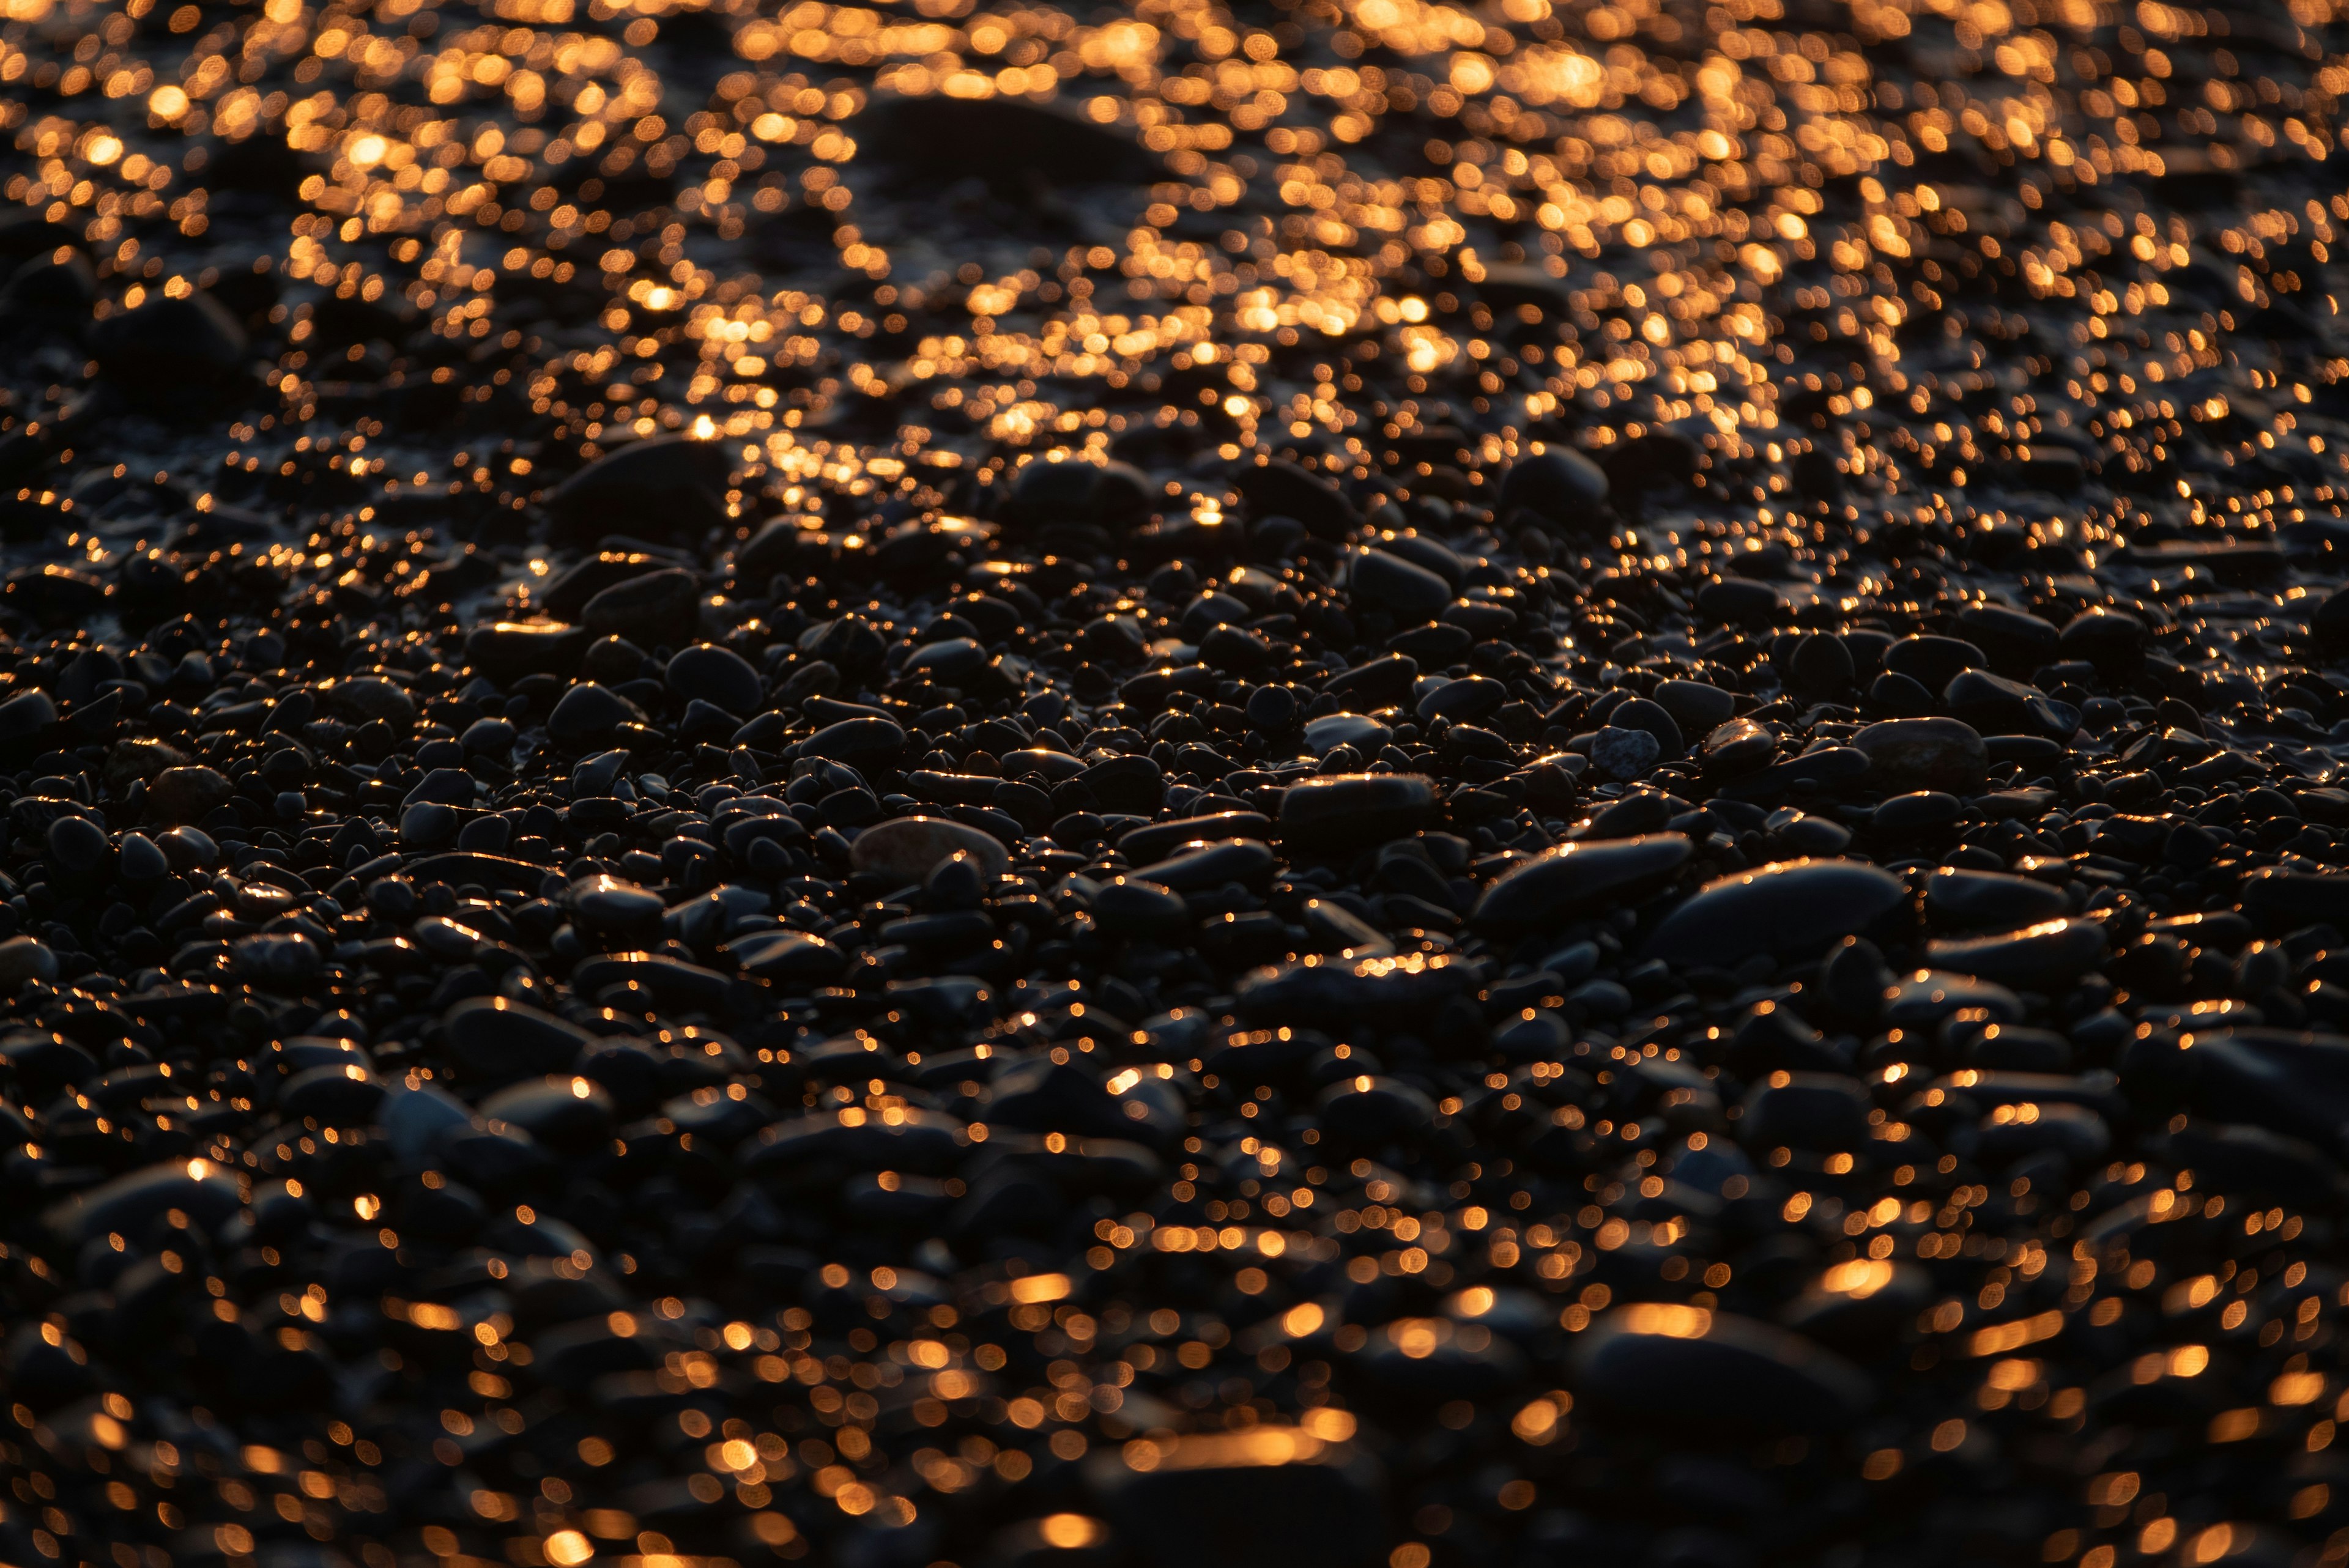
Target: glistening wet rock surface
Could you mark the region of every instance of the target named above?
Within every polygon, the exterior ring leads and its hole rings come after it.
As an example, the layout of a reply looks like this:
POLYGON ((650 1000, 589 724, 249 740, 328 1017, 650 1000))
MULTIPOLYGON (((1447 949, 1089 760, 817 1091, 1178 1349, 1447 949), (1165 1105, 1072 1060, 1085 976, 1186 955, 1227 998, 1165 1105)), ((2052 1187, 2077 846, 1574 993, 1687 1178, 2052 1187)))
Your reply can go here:
POLYGON ((2330 6, 1526 0, 1031 5, 9 0, 0 10, 0 1556, 30 1566, 1040 1568, 2338 1563, 2349 1102, 2349 624, 2337 109, 2349 35, 2330 6))

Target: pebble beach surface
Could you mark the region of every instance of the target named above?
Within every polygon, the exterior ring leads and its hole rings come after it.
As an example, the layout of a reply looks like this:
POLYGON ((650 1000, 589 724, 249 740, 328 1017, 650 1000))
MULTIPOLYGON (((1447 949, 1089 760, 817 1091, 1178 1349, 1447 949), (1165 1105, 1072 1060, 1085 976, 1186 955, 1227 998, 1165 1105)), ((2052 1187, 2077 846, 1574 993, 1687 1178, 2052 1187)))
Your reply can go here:
POLYGON ((1728 0, 1051 4, 4 0, 0 17, 0 1548, 17 1568, 1511 1568, 2349 1563, 2349 351, 2335 124, 2349 36, 2328 1, 1728 0))

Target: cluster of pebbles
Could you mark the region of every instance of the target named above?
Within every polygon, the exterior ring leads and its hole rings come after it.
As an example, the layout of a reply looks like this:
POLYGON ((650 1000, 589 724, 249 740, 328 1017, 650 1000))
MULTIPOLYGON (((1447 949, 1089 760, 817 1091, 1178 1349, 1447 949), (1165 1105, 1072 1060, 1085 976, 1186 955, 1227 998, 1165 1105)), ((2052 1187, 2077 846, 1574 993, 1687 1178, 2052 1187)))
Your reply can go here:
POLYGON ((2323 1565, 2348 1562, 2349 758, 2349 387, 2333 120, 2349 34, 2326 1, 2120 7, 2082 0, 1147 1, 1124 11, 539 0, 9 0, 0 18, 0 1554, 22 1568, 1392 1568, 1996 1563, 2323 1565))

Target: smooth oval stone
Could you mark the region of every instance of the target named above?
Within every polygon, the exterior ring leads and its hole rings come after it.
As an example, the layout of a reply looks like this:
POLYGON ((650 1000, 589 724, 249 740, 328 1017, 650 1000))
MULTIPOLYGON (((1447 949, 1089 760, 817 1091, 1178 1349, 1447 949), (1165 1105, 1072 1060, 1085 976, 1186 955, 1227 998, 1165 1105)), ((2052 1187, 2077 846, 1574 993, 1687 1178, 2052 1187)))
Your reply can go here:
POLYGON ((1296 719, 1297 705, 1294 696, 1284 687, 1277 686, 1257 686, 1250 695, 1244 709, 1246 719, 1255 729, 1275 735, 1286 729, 1296 719))
POLYGON ((479 933, 457 922, 438 916, 428 916, 417 921, 412 930, 416 945, 445 962, 463 962, 472 957, 481 940, 479 933))
POLYGON ((1557 1012, 1525 1009, 1531 1016, 1523 1016, 1495 1030, 1492 1046, 1506 1060, 1513 1063, 1562 1059, 1570 1049, 1571 1032, 1567 1023, 1557 1012))
POLYGON ((159 836, 156 842, 172 869, 182 873, 213 866, 222 856, 218 846, 210 836, 193 826, 174 827, 159 836))
POLYGON ((666 908, 659 895, 633 882, 602 872, 574 882, 564 895, 575 923, 588 930, 615 936, 656 940, 666 908))
POLYGON ((2158 1035, 2133 1041, 2118 1062, 2123 1085, 2131 1099, 2185 1109, 2215 1121, 2248 1124, 2337 1150, 2349 1116, 2349 1041, 2338 1037, 2258 1026, 2196 1028, 2184 1039, 2158 1035))
POLYGON ((1279 515, 1296 520, 1316 537, 1334 542, 1342 540, 1361 522, 1361 514, 1333 481, 1288 459, 1276 459, 1265 465, 1241 467, 1231 480, 1257 523, 1279 515))
POLYGON ((1841 937, 1857 934, 1899 906, 1909 896, 1905 884, 1889 872, 1858 861, 1806 860, 1766 866, 1712 882, 1665 916, 1648 943, 1648 955, 1675 962, 1728 968, 1757 954, 1785 957, 1817 951, 1841 937))
POLYGON ((232 960, 237 973, 257 984, 271 985, 300 984, 316 975, 323 960, 317 947, 309 936, 298 932, 285 932, 241 937, 231 947, 232 960))
POLYGON ((835 979, 845 970, 848 956, 826 941, 812 934, 792 931, 761 931, 734 940, 728 948, 744 973, 774 985, 824 985, 835 979))
POLYGON ((63 816, 50 824, 47 836, 48 852, 62 869, 72 872, 88 873, 98 870, 112 852, 104 827, 80 816, 63 816))
POLYGON ((1373 1146, 1399 1140, 1407 1141, 1431 1129, 1437 1112, 1435 1104, 1421 1090, 1397 1079, 1366 1075, 1340 1080, 1325 1091, 1319 1103, 1319 1120, 1324 1133, 1354 1146, 1373 1146))
POLYGON ((234 1168, 202 1159, 174 1159, 114 1179, 71 1199, 48 1212, 45 1219, 53 1232, 75 1245, 112 1233, 140 1234, 150 1222, 177 1209, 208 1230, 238 1212, 244 1202, 234 1168))
POLYGON ((665 567, 611 584, 587 600, 581 612, 581 622, 596 636, 621 636, 645 646, 673 641, 692 631, 700 588, 692 573, 678 567, 665 567))
POLYGON ((619 725, 643 722, 645 715, 633 702, 595 682, 583 682, 567 688, 545 721, 548 737, 567 747, 579 748, 607 743, 619 725))
POLYGON ((2058 742, 2067 741, 2079 727, 2079 712, 2024 683, 1980 670, 1965 670, 1951 679, 1942 696, 1954 717, 1971 725, 1986 737, 2040 737, 2058 742))
POLYGON ((1433 619, 1452 599, 1451 586, 1440 574, 1382 550, 1368 550, 1354 558, 1350 581, 1356 602, 1367 607, 1385 609, 1404 625, 1433 619))
POLYGON ((1414 832, 1434 817, 1438 803, 1433 781, 1417 774, 1337 774, 1310 779, 1288 787, 1281 795, 1278 821, 1285 844, 1311 852, 1330 852, 1385 841, 1414 832))
POLYGON ((2077 977, 2102 960, 2108 945, 2106 929, 2099 922, 2059 918, 2016 931, 1989 935, 1938 940, 1928 944, 1927 958, 1936 966, 2022 990, 2046 992, 2077 977))
POLYGON ((682 649, 670 659, 663 674, 669 689, 681 698, 704 700, 740 719, 759 712, 764 691, 757 670, 732 650, 706 644, 682 649))
POLYGON ((1974 1025, 1962 1049, 1966 1066, 1997 1071, 2062 1074, 2072 1071, 2075 1058, 2071 1042, 2055 1031, 1997 1024, 1974 1025))
POLYGON ((1847 1429, 1874 1403, 1874 1388, 1865 1375, 1842 1358, 1780 1328, 1705 1309, 1664 1303, 1643 1303, 1611 1312, 1583 1332, 1572 1356, 1578 1389, 1619 1418, 1670 1429, 1829 1434, 1847 1429))
POLYGON ((1200 643, 1201 662, 1219 672, 1237 675, 1257 670, 1274 659, 1271 647, 1257 632, 1220 625, 1208 632, 1200 643))
POLYGON ((1111 936, 1175 938, 1189 929, 1189 909, 1178 892, 1135 876, 1121 876, 1102 886, 1092 898, 1092 912, 1098 926, 1111 936))
POLYGON ((1415 705, 1416 717, 1424 724, 1442 717, 1456 723, 1480 718, 1508 700, 1508 688, 1502 683, 1485 676, 1471 676, 1433 686, 1415 705))
POLYGON ((1137 869, 1130 874, 1182 892, 1219 888, 1230 883, 1260 886, 1270 879, 1279 861, 1268 845, 1251 840, 1234 840, 1192 847, 1170 858, 1137 869))
POLYGON ((327 693, 334 706, 361 722, 379 720, 398 729, 413 723, 419 713, 414 698, 404 687, 381 676, 363 676, 335 684, 327 693))
POLYGON ((1591 765, 1604 778, 1618 781, 1631 781, 1645 776, 1662 758, 1663 748, 1653 734, 1644 729, 1620 727, 1610 725, 1599 730, 1588 743, 1591 765))
POLYGON ((29 741, 49 730, 57 723, 58 711, 53 699, 44 691, 35 689, 17 694, 0 705, 0 741, 29 741))
POLYGON ((1920 790, 1895 796, 1878 806, 1868 824, 1874 832, 1889 837, 1910 834, 1940 832, 1955 825, 1963 812, 1963 804, 1953 795, 1940 790, 1920 790))
POLYGON ((466 634, 465 651, 468 661, 485 676, 503 683, 537 673, 567 678, 577 672, 582 656, 594 638, 592 634, 564 623, 550 622, 502 622, 474 626, 466 634))
POLYGON ((1985 668, 1988 655, 1975 645, 1956 638, 1920 634, 1897 640, 1887 651, 1882 663, 1888 672, 1911 678, 1932 692, 1940 693, 1961 671, 1985 668))
POLYGON ((584 1151, 608 1138, 615 1118, 614 1099, 602 1087, 585 1077, 559 1073, 513 1084, 485 1098, 479 1107, 482 1115, 519 1127, 551 1148, 584 1151))
POLYGON ((458 835, 460 820, 456 813, 449 805, 432 801, 418 801, 402 810, 398 829, 398 838, 402 848, 409 850, 431 849, 449 842, 458 835))
POLYGON ((1694 845, 1685 834, 1668 832, 1636 838, 1570 843, 1547 851, 1509 871, 1486 889, 1474 908, 1471 921, 1480 928, 1505 931, 1528 928, 1633 899, 1660 885, 1692 856, 1694 845))
POLYGON ((570 792, 574 799, 609 797, 631 754, 626 749, 615 749, 583 758, 572 768, 569 777, 570 792))
POLYGON ((1885 995, 1884 1018, 1887 1023, 1907 1026, 1931 1025, 1964 1010, 1979 1009, 2001 1023, 2021 1022, 2026 1013, 2022 1002, 2012 991, 1997 984, 1946 971, 1919 969, 1899 978, 1885 995))
POLYGON ((468 754, 502 759, 510 757, 518 738, 518 731, 510 721, 501 718, 481 718, 470 725, 458 738, 468 754))
POLYGON ((1408 654, 1396 653, 1370 660, 1330 677, 1321 687, 1323 694, 1350 704, 1376 707, 1407 699, 1421 668, 1415 657, 1408 654))
POLYGON ((1856 677, 1856 665, 1847 645, 1839 637, 1830 633, 1814 633, 1799 637, 1786 658, 1786 683, 1790 689, 1816 697, 1839 698, 1847 696, 1856 677))
POLYGON ((0 992, 12 993, 28 981, 53 983, 59 975, 59 963, 55 952, 42 942, 30 936, 19 935, 0 942, 0 992))
POLYGON ((1661 757, 1678 757, 1686 748, 1682 730, 1671 713, 1660 704, 1643 697, 1633 697, 1618 705, 1608 716, 1608 727, 1644 731, 1657 740, 1661 757))
POLYGON ((1326 1026, 1333 1020, 1423 1014, 1454 996, 1471 982, 1471 971, 1445 954, 1430 957, 1406 956, 1330 961, 1309 960, 1267 966, 1244 977, 1236 992, 1239 1006, 1247 1016, 1326 1026))
POLYGON ((1859 1081, 1844 1076, 1813 1072, 1776 1072, 1748 1094, 1737 1129, 1738 1140, 1753 1151, 1785 1146, 1817 1152, 1847 1151, 1863 1148, 1871 1134, 1868 1115, 1873 1104, 1859 1081))
POLYGON ((1097 800, 1099 810, 1145 817, 1154 814, 1163 802, 1165 786, 1164 772, 1160 764, 1147 755, 1130 755, 1106 758, 1089 767, 1078 777, 1097 800))
POLYGON ((126 881, 135 882, 152 882, 169 873, 170 863, 160 848, 146 834, 134 831, 124 835, 119 847, 118 871, 126 881))
POLYGON ((799 756, 839 761, 859 769, 893 764, 900 755, 907 739, 905 729, 893 720, 876 716, 843 718, 823 728, 800 745, 799 756))
POLYGON ((1006 511, 1010 520, 1031 525, 1071 523, 1124 527, 1142 521, 1148 515, 1153 488, 1140 472, 1126 463, 1096 464, 1071 460, 1047 460, 1030 464, 1020 471, 1006 511))
POLYGON ((1960 611, 1955 620, 1966 639, 1981 648, 1991 660, 1992 668, 2008 676, 2025 676, 2057 658, 2060 634, 2054 625, 2033 614, 2002 605, 1975 604, 1960 611))
POLYGON ((2127 680, 2142 671, 2151 632, 2141 619, 2126 612, 2099 607, 2085 611, 2066 624, 2059 635, 2059 651, 2064 658, 2085 660, 2108 680, 2127 680))
POLYGON ((2311 1206, 2322 1202, 2336 1211, 2349 1204, 2349 1184, 2332 1158, 2312 1143, 2262 1129, 2195 1121, 2171 1134, 2168 1142, 2174 1159, 2220 1191, 2256 1198, 2261 1202, 2311 1206))
POLYGON ((363 1065, 350 1064, 316 1066, 294 1074, 280 1087, 275 1102, 278 1111, 292 1119, 314 1119, 326 1126, 365 1125, 374 1118, 385 1096, 385 1086, 363 1065))
POLYGON ((2028 878, 2002 873, 1945 868, 1935 872, 1927 882, 1924 903, 1927 919, 1937 932, 2010 931, 2061 917, 2070 912, 2070 901, 2060 888, 2028 878))
POLYGON ((1373 755, 1392 738, 1392 732, 1385 724, 1364 715, 1342 712, 1326 715, 1308 722, 1302 731, 1304 748, 1318 758, 1342 746, 1350 746, 1366 757, 1373 755))
POLYGON ((899 886, 923 882, 938 863, 958 851, 968 852, 982 865, 990 879, 1009 870, 1009 856, 1001 842, 988 833, 953 820, 924 816, 897 818, 868 827, 855 838, 851 851, 851 864, 855 872, 878 875, 899 886))
POLYGON ((1185 845, 1237 839, 1257 839, 1268 833, 1272 823, 1260 812, 1245 810, 1228 810, 1132 829, 1117 841, 1119 849, 1131 862, 1153 861, 1185 845))
POLYGON ((1776 624, 1788 612, 1785 598, 1769 583, 1744 578, 1726 577, 1707 583, 1696 593, 1695 607, 1704 616, 1756 630, 1776 624))
POLYGON ((1630 795, 1594 813, 1582 841, 1586 845, 1593 841, 1630 839, 1662 830, 1673 819, 1673 807, 1663 794, 1649 791, 1630 795))
POLYGON ((906 674, 918 675, 945 685, 957 685, 982 673, 989 657, 986 647, 974 638, 956 637, 924 644, 907 657, 904 667, 906 674))
POLYGON ((1652 699, 1674 719, 1682 734, 1708 734, 1734 717, 1735 695, 1706 683, 1683 679, 1669 679, 1659 684, 1652 699))
POLYGON ((1880 721, 1862 728, 1847 742, 1869 758, 1868 780, 1889 796, 1920 790, 1940 790, 1962 796, 1977 792, 1984 786, 1989 764, 1988 749, 1980 732, 1954 718, 1912 717, 1880 721))
POLYGON ((372 1067, 372 1059, 365 1047, 353 1040, 326 1037, 300 1036, 282 1041, 268 1054, 289 1073, 321 1066, 347 1066, 372 1067))
POLYGON ((1778 742, 1775 734, 1763 725, 1750 718, 1733 717, 1710 730, 1699 747, 1700 761, 1709 775, 1733 777, 1753 772, 1765 767, 1777 753, 1778 742))
POLYGON ((1828 857, 1839 854, 1850 845, 1852 832, 1842 824, 1820 816, 1801 815, 1776 831, 1779 843, 1799 855, 1828 857))
POLYGON ((2295 872, 2266 866, 2247 875, 2238 889, 2238 902, 2244 916, 2271 930, 2280 931, 2321 922, 2349 930, 2349 874, 2295 872))
POLYGON ((227 802, 234 795, 234 787, 225 776, 209 766, 192 765, 167 769, 149 784, 145 805, 150 820, 166 826, 193 825, 227 802))
POLYGON ((443 1018, 442 1030, 460 1068, 474 1078, 502 1080, 523 1076, 569 1071, 595 1037, 569 1021, 502 996, 469 998, 455 1005, 443 1018))
POLYGON ((1381 547, 1401 558, 1436 573, 1455 591, 1463 584, 1468 569, 1467 562, 1459 553, 1433 537, 1413 531, 1407 531, 1386 538, 1381 547))
POLYGON ((1522 507, 1560 528, 1578 531, 1603 531, 1608 519, 1604 508, 1609 490, 1606 474, 1596 462, 1574 448, 1552 445, 1513 464, 1501 482, 1502 508, 1522 507))

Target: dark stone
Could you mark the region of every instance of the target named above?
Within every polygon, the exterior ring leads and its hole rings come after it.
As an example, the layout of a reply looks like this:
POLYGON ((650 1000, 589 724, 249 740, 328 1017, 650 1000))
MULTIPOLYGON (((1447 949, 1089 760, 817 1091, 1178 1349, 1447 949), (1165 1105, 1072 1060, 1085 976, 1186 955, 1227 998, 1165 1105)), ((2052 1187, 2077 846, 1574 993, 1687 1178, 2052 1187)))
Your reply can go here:
POLYGON ((1856 860, 1797 861, 1731 875, 1709 883, 1666 915, 1648 942, 1649 954, 1670 962, 1728 967, 1757 954, 1789 957, 1816 952, 1839 938, 1868 931, 1905 902, 1908 891, 1897 877, 1856 860))
POLYGON ((1604 531, 1608 518, 1605 507, 1609 489, 1606 472, 1578 449, 1553 445, 1543 451, 1517 460, 1503 478, 1500 493, 1502 508, 1522 507, 1562 529, 1573 531, 1604 531))

